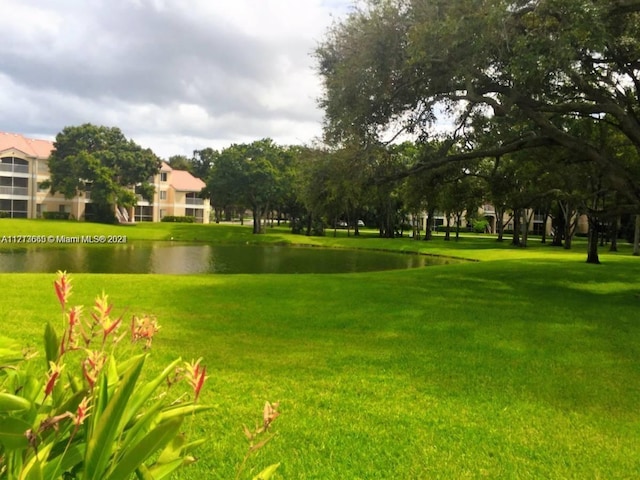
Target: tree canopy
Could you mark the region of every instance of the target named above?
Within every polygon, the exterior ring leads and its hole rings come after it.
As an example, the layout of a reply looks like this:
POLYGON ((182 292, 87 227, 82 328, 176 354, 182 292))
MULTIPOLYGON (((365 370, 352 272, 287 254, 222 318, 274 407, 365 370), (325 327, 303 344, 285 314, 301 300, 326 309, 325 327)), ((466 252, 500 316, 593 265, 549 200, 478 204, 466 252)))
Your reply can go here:
POLYGON ((216 152, 210 149, 195 152, 198 158, 210 165, 207 187, 212 203, 216 209, 226 209, 232 205, 241 209, 248 208, 252 209, 254 234, 263 232, 262 222, 268 212, 279 207, 293 187, 290 181, 292 173, 289 167, 292 160, 291 151, 274 143, 272 139, 266 138, 247 144, 234 144, 220 152, 216 152))
POLYGON ((72 198, 84 192, 90 191, 96 214, 98 220, 110 221, 114 218, 114 205, 129 207, 136 204, 136 193, 133 188, 145 198, 150 199, 154 191, 148 179, 159 171, 160 161, 151 150, 143 148, 125 137, 119 128, 85 124, 78 126, 67 126, 56 137, 53 151, 49 159, 50 179, 50 189, 52 193, 60 192, 67 198, 72 198))
POLYGON ((367 0, 343 21, 334 25, 316 51, 318 66, 326 90, 320 102, 326 113, 325 131, 328 141, 340 143, 355 138, 366 144, 389 140, 400 132, 414 134, 421 142, 440 137, 442 149, 424 158, 408 172, 452 161, 499 156, 522 149, 546 146, 560 147, 601 166, 617 189, 639 210, 640 189, 636 174, 640 139, 640 0, 367 0), (605 124, 616 131, 634 151, 634 164, 600 147, 594 138, 586 138, 569 127, 576 120, 605 124), (446 114, 450 123, 446 133, 442 133, 442 118, 446 114))

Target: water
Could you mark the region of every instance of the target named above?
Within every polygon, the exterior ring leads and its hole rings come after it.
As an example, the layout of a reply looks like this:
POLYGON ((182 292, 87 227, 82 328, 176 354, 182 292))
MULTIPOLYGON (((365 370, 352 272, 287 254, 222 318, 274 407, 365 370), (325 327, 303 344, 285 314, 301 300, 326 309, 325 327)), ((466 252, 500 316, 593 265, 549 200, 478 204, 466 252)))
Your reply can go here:
POLYGON ((251 273, 347 273, 424 267, 430 265, 457 262, 451 259, 441 257, 383 252, 376 251, 274 246, 192 244, 179 244, 163 242, 138 242, 125 245, 93 246, 71 245, 59 248, 31 246, 0 251, 0 272, 18 272, 51 273, 61 270, 77 273, 103 273, 218 274, 251 273))

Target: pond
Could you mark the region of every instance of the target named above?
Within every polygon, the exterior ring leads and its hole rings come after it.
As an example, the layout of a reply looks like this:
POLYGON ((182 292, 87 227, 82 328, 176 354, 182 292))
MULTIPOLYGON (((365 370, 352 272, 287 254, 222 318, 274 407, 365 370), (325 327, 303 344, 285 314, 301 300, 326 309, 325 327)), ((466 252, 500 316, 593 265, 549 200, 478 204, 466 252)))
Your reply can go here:
POLYGON ((437 264, 458 263, 458 260, 443 257, 375 251, 282 246, 225 245, 199 244, 181 244, 162 242, 142 242, 123 245, 97 246, 71 245, 59 248, 49 247, 29 247, 0 250, 0 272, 53 273, 60 269, 76 273, 135 273, 190 274, 215 273, 222 274, 255 273, 346 273, 414 268, 437 264))

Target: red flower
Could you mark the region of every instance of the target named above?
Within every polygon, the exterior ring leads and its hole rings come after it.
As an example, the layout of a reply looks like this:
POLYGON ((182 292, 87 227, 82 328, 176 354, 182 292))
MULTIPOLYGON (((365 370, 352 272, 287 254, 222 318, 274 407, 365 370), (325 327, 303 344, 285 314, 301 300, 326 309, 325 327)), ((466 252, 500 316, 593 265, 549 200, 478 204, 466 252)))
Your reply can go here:
POLYGON ((63 332, 63 336, 60 345, 60 355, 62 355, 69 350, 76 350, 78 347, 78 343, 76 334, 79 328, 81 330, 81 317, 83 306, 75 306, 70 309, 67 315, 68 323, 68 328, 63 332))
POLYGON ((45 398, 51 394, 59 377, 61 372, 65 365, 60 365, 60 366, 53 362, 49 362, 50 367, 45 388, 45 398))
POLYGON ((76 414, 72 414, 72 419, 74 424, 77 428, 84 423, 84 421, 88 415, 88 412, 91 407, 88 403, 90 398, 84 397, 80 403, 77 408, 76 414))
POLYGON ((99 351, 88 351, 88 355, 82 362, 83 375, 89 386, 92 390, 104 365, 106 358, 103 352, 99 351))
POLYGON ((71 280, 66 271, 62 271, 58 270, 57 274, 58 278, 54 283, 56 294, 61 305, 63 312, 71 292, 72 288, 71 284, 71 280))
POLYGON ((108 303, 108 296, 104 292, 96 298, 94 305, 94 312, 91 314, 96 324, 102 328, 103 338, 102 343, 104 344, 108 336, 118 328, 122 320, 122 316, 115 320, 110 319, 110 313, 114 305, 108 303))
POLYGON ((145 339, 145 348, 150 348, 154 335, 158 332, 160 328, 155 317, 146 315, 141 318, 134 316, 132 317, 131 326, 132 342, 136 342, 141 339, 145 339))
POLYGON ((185 362, 186 376, 187 381, 192 388, 194 392, 194 402, 197 401, 205 381, 209 377, 206 377, 206 367, 200 365, 202 358, 200 358, 196 361, 192 361, 191 363, 185 362))

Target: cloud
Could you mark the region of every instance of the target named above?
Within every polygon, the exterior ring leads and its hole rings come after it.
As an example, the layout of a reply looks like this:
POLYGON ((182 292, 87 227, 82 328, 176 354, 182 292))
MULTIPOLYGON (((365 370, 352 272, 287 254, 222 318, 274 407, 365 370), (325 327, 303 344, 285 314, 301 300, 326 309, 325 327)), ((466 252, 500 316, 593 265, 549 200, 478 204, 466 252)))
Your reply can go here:
POLYGON ((350 0, 62 0, 55 2, 44 0, 0 0, 0 9, 3 13, 3 40, 0 44, 0 130, 31 135, 37 134, 52 137, 65 126, 88 122, 120 127, 127 136, 162 156, 191 153, 193 149, 207 146, 222 148, 232 143, 271 137, 278 143, 303 143, 320 134, 321 114, 315 102, 321 91, 311 54, 332 20, 346 13, 350 0))

